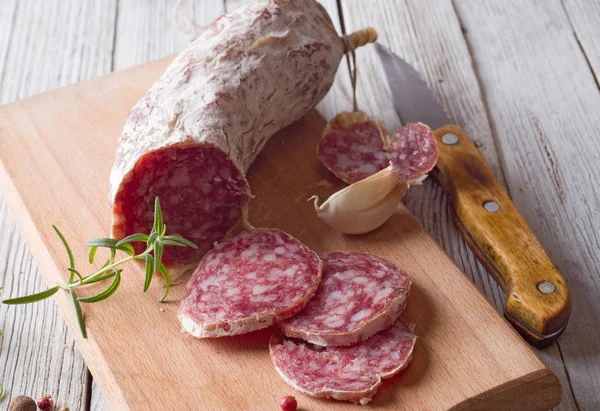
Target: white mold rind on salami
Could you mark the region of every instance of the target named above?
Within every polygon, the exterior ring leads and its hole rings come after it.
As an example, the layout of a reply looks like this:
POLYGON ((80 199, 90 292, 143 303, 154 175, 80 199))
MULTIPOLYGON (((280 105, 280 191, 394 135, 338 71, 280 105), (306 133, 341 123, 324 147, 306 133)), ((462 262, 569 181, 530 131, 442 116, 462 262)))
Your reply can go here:
POLYGON ((279 323, 285 336, 301 339, 322 346, 350 346, 366 340, 376 333, 389 327, 404 310, 411 286, 411 282, 407 275, 392 263, 373 255, 355 252, 331 252, 321 256, 323 263, 323 272, 321 284, 314 296, 300 313, 286 321, 279 323))
POLYGON ((149 232, 152 222, 152 213, 155 197, 160 197, 165 222, 170 232, 182 235, 199 245, 199 250, 171 247, 165 250, 164 261, 168 268, 189 266, 200 259, 240 218, 241 210, 251 194, 245 175, 248 169, 269 138, 281 129, 298 120, 319 102, 330 88, 345 48, 325 10, 314 0, 264 0, 254 2, 216 20, 205 32, 178 55, 162 76, 133 108, 127 118, 120 138, 110 179, 110 198, 113 208, 112 236, 118 239, 135 232, 149 232))
POLYGON ((413 333, 402 321, 398 320, 393 326, 377 334, 368 340, 352 347, 328 347, 322 350, 314 350, 302 343, 298 344, 288 339, 279 344, 274 338, 270 343, 270 353, 271 359, 279 375, 293 388, 313 397, 322 398, 330 398, 364 404, 370 402, 384 379, 391 377, 407 367, 412 357, 414 346, 417 338, 413 333))
POLYGON ((317 255, 293 237, 279 230, 271 229, 257 229, 251 232, 245 232, 218 244, 204 256, 187 285, 187 293, 180 306, 179 317, 183 330, 196 337, 202 338, 227 336, 241 334, 265 328, 278 321, 289 318, 301 310, 315 293, 321 279, 322 263, 317 255))

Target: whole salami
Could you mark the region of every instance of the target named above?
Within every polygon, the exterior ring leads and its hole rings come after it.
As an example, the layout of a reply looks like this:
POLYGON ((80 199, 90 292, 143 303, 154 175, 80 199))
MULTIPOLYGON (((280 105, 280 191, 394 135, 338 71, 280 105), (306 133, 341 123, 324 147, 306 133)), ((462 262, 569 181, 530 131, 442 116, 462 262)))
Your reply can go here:
POLYGON ((179 316, 183 329, 192 335, 200 338, 225 336, 241 334, 267 327, 277 321, 289 318, 302 309, 313 295, 319 284, 321 277, 321 262, 317 255, 291 236, 279 230, 271 229, 257 229, 251 232, 246 232, 218 244, 204 256, 187 285, 187 293, 180 305, 179 316))
POLYGON ((364 404, 369 403, 381 384, 381 380, 392 376, 407 367, 412 357, 413 349, 417 338, 403 322, 397 321, 393 326, 377 334, 366 341, 351 347, 328 347, 322 350, 315 350, 304 344, 298 344, 290 340, 284 340, 281 344, 273 339, 270 343, 270 357, 277 371, 284 380, 295 389, 317 398, 330 398, 364 404))
POLYGON ((110 179, 110 196, 113 214, 112 236, 119 239, 136 232, 148 232, 152 224, 152 207, 155 197, 159 196, 163 206, 164 220, 171 232, 179 234, 198 244, 198 250, 171 247, 164 252, 163 261, 173 276, 193 266, 212 246, 213 242, 220 240, 240 218, 241 209, 252 195, 245 174, 268 139, 278 131, 301 118, 322 99, 330 87, 344 51, 344 40, 338 36, 330 19, 323 7, 314 0, 264 0, 252 2, 247 6, 219 18, 202 35, 179 54, 161 77, 129 113, 119 142, 110 179))
POLYGON ((323 272, 321 284, 314 296, 300 313, 280 324, 285 336, 300 338, 312 343, 324 346, 349 346, 365 340, 380 331, 389 327, 403 311, 410 291, 411 281, 405 273, 388 261, 373 255, 354 252, 331 252, 321 256, 323 263, 323 272))

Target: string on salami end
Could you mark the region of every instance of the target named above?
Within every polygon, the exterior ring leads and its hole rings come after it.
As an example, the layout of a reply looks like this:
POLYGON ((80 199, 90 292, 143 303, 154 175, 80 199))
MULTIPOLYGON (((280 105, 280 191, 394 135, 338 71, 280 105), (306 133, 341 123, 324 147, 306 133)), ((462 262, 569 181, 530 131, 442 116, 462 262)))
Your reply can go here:
POLYGON ((349 64, 350 68, 353 99, 353 111, 357 113, 358 109, 356 94, 357 74, 356 61, 356 56, 355 49, 357 48, 376 41, 378 37, 377 31, 371 27, 367 27, 367 28, 356 31, 348 35, 343 36, 342 39, 344 43, 346 53, 350 53, 351 57, 349 64))

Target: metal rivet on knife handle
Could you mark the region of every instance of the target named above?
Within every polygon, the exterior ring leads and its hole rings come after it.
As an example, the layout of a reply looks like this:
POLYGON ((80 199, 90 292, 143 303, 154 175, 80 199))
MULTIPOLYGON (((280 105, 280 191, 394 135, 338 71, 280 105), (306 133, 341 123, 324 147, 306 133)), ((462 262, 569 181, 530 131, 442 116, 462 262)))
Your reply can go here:
POLYGON ((537 284, 537 286, 538 290, 543 294, 549 294, 553 293, 556 289, 555 285, 552 282, 548 281, 543 281, 537 284))
POLYGON ((493 201, 488 201, 483 204, 484 209, 489 212, 495 212, 499 210, 500 209, 500 205, 497 202, 493 201))
POLYGON ((442 136, 442 142, 447 145, 454 145, 458 143, 459 139, 459 137, 458 136, 454 134, 449 133, 442 136))

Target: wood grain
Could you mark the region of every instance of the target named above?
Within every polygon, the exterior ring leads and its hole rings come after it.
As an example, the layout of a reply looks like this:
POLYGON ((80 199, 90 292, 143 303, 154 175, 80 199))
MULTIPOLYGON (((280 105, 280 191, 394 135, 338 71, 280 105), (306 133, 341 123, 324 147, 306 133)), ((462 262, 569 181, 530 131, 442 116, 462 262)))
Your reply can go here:
MULTIPOLYGON (((416 68, 447 112, 451 120, 462 127, 472 138, 501 184, 505 185, 504 175, 485 100, 479 83, 478 72, 482 69, 472 61, 470 51, 473 46, 465 41, 465 30, 451 0, 434 0, 426 2, 414 0, 392 2, 383 0, 374 0, 367 3, 359 0, 341 0, 342 13, 347 31, 370 24, 378 30, 380 36, 378 41, 386 45, 416 68)), ((470 250, 454 225, 453 212, 441 188, 431 181, 426 181, 423 186, 411 189, 406 197, 406 204, 434 238, 501 314, 503 310, 504 294, 483 266, 478 261, 470 250)), ((399 122, 393 110, 387 87, 375 51, 366 49, 358 55, 359 72, 358 87, 359 107, 384 120, 389 129, 393 130, 399 126, 399 122)), ((563 402, 558 410, 575 410, 576 406, 558 346, 554 345, 537 352, 559 377, 563 388, 563 402)), ((480 24, 494 25, 488 13, 477 16, 480 24)), ((501 41, 496 43, 500 48, 505 44, 501 41)), ((506 10, 507 15, 517 11, 506 10)), ((551 204, 540 206, 551 208, 551 204)), ((513 88, 509 83, 504 87, 513 88)))
MULTIPOLYGON (((114 30, 115 1, 101 2, 17 0, 0 2, 0 104, 109 72, 112 52, 112 34, 114 30)), ((0 327, 4 335, 0 340, 0 382, 5 388, 4 400, 0 402, 0 408, 5 409, 13 396, 24 394, 37 398, 47 393, 53 395, 57 405, 68 405, 74 410, 85 409, 89 382, 85 364, 63 319, 53 301, 46 301, 18 312, 0 304, 0 327)), ((6 286, 6 292, 22 294, 40 288, 44 284, 38 269, 4 199, 0 195, 0 285, 6 286)))
POLYGON ((465 28, 492 117, 507 181, 513 200, 548 253, 566 279, 572 296, 573 309, 569 325, 558 343, 579 408, 589 410, 600 409, 600 362, 598 356, 600 349, 600 328, 593 324, 600 324, 600 260, 597 223, 600 219, 600 194, 595 183, 600 177, 598 136, 600 132, 600 94, 589 66, 580 48, 560 1, 524 1, 457 1, 457 9, 465 28))
MULTIPOLYGON (((317 183, 329 175, 314 155, 314 147, 326 120, 314 112, 270 141, 248 175, 256 197, 250 207, 252 222, 258 226, 280 226, 317 251, 356 249, 376 253, 397 263, 411 274, 415 284, 405 319, 416 324, 420 338, 413 364, 403 375, 388 382, 373 403, 383 409, 450 408, 469 399, 494 393, 494 400, 530 409, 543 409, 557 404, 561 395, 557 379, 537 359, 518 336, 495 312, 405 208, 382 229, 368 236, 343 236, 326 229, 305 199, 313 193, 324 196, 339 187, 321 188, 317 183), (515 392, 541 393, 550 379, 552 395, 527 397, 527 404, 516 398, 515 392)), ((104 233, 110 217, 101 183, 107 180, 118 132, 129 109, 167 65, 166 59, 154 63, 4 106, 0 119, 1 188, 6 194, 49 284, 65 279, 65 255, 46 221, 53 220, 75 244, 104 233), (58 149, 68 143, 70 151, 58 149), (68 111, 70 116, 56 115, 68 111)), ((162 291, 156 283, 147 294, 140 293, 143 277, 136 271, 126 271, 119 292, 100 305, 85 305, 88 339, 84 341, 78 332, 73 335, 112 409, 146 409, 147 392, 152 392, 155 407, 171 409, 238 409, 274 407, 280 397, 291 390, 277 375, 269 362, 266 346, 271 330, 228 339, 202 341, 178 334, 177 303, 185 291, 182 285, 175 287, 168 303, 160 307, 156 302, 162 291)), ((354 409, 354 405, 314 400, 300 395, 304 409, 354 409)), ((60 292, 55 298, 72 330, 78 328, 68 297, 60 292)), ((86 250, 79 246, 73 250, 78 261, 85 260, 86 250)))
POLYGON ((507 194, 501 186, 469 137, 459 126, 448 125, 434 131, 440 150, 440 157, 432 174, 447 194, 457 215, 457 225, 469 245, 503 289, 507 297, 503 314, 527 340, 537 346, 545 347, 555 341, 567 325, 571 310, 568 288, 565 281, 525 222, 507 194), (444 135, 454 135, 458 140, 453 144, 444 144, 444 135), (555 289, 544 294, 539 286, 545 283, 555 289), (486 210, 485 205, 492 202, 497 205, 498 210, 486 210))
POLYGON ((564 0, 562 4, 566 13, 569 18, 571 27, 574 33, 579 46, 584 55, 589 66, 593 73, 596 84, 600 89, 600 28, 598 23, 600 20, 600 2, 593 0, 564 0))

